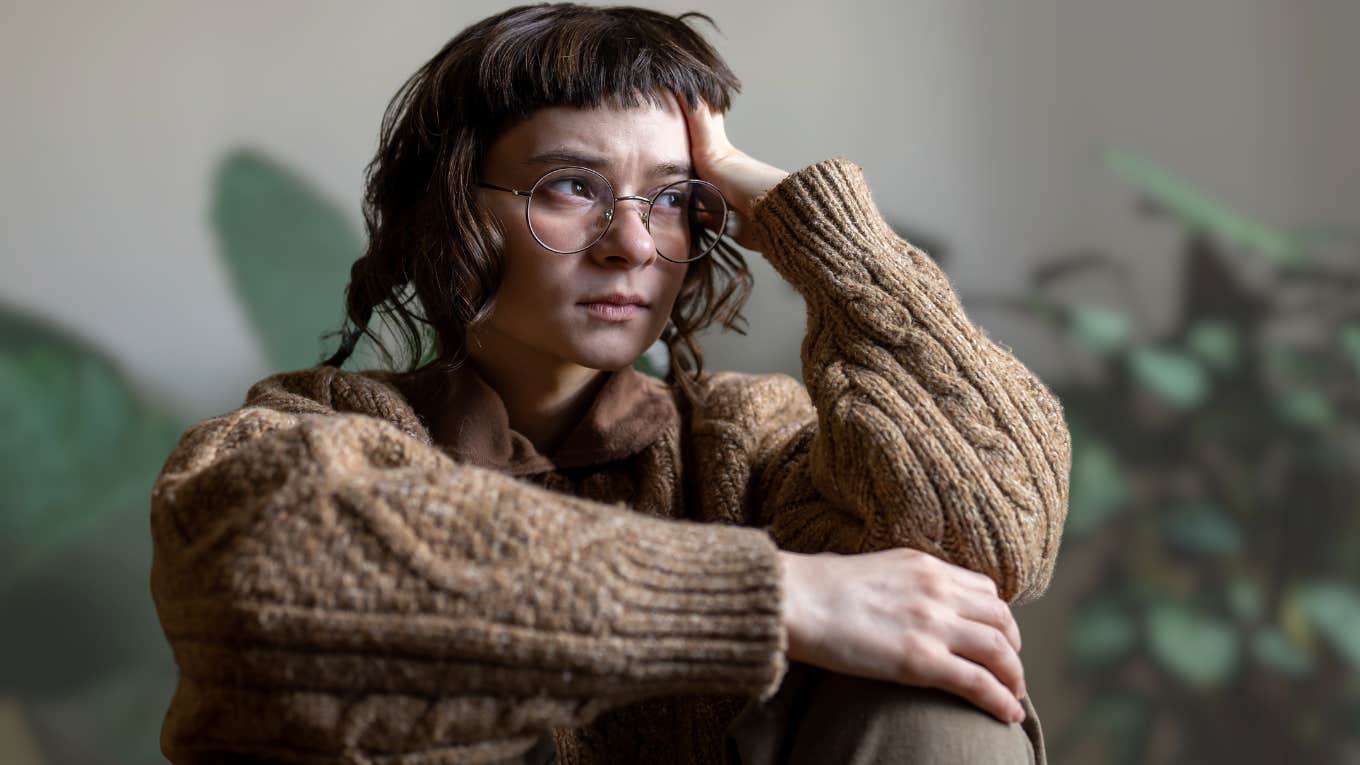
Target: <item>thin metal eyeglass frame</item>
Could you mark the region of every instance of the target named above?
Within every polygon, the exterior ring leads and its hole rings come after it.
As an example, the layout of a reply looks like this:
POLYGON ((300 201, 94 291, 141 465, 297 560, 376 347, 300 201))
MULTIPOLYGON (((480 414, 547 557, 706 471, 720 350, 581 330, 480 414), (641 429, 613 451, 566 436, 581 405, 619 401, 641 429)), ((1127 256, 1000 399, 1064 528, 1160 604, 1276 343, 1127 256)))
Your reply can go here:
POLYGON ((674 182, 662 188, 656 197, 650 198, 638 195, 618 196, 608 178, 598 171, 582 166, 561 166, 550 169, 542 174, 528 190, 519 190, 479 181, 478 186, 506 192, 525 197, 525 224, 537 242, 547 250, 560 254, 572 254, 586 250, 604 238, 612 225, 617 202, 625 200, 635 200, 647 202, 647 207, 642 219, 650 235, 650 217, 656 200, 670 187, 684 183, 700 183, 712 188, 723 202, 722 229, 718 231, 713 244, 700 256, 687 260, 676 260, 667 256, 659 250, 655 250, 660 257, 674 263, 692 263, 701 260, 709 254, 726 231, 730 206, 721 191, 714 184, 698 179, 686 179, 674 182), (607 223, 599 235, 581 248, 573 250, 559 250, 544 243, 535 231, 530 219, 530 198, 546 177, 562 170, 581 170, 599 177, 607 187, 613 200, 605 216, 607 223))

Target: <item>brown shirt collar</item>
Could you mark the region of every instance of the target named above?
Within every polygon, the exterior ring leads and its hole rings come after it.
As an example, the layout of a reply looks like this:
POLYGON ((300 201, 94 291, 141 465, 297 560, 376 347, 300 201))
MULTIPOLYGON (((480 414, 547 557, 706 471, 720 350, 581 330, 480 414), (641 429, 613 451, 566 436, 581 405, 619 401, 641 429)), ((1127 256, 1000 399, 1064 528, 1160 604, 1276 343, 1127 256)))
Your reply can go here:
POLYGON ((488 384, 471 363, 465 363, 450 374, 429 368, 388 378, 405 397, 429 430, 433 442, 457 461, 522 476, 559 469, 598 465, 631 456, 655 441, 664 429, 677 418, 677 409, 668 385, 629 366, 610 373, 588 410, 550 454, 540 454, 527 437, 509 427, 508 413, 499 394, 488 384))

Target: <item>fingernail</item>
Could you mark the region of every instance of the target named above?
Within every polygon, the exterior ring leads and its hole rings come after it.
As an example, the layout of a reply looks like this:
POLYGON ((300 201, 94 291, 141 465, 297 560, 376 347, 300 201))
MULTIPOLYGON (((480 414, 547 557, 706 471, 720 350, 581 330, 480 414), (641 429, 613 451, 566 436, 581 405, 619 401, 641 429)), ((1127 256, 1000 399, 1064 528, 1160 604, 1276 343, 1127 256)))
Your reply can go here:
POLYGON ((1012 718, 1013 722, 1019 723, 1024 720, 1026 715, 1022 707, 1017 707, 1014 711, 1012 718))

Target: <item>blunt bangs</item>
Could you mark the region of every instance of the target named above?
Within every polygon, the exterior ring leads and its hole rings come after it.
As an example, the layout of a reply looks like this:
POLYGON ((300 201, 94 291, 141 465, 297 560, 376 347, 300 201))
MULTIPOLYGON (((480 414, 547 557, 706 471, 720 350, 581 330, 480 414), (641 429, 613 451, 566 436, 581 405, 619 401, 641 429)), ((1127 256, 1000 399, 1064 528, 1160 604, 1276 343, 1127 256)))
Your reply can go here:
POLYGON ((700 98, 718 112, 727 112, 741 83, 705 39, 684 22, 686 18, 700 18, 717 28, 709 16, 693 12, 674 17, 633 8, 603 8, 555 5, 519 9, 509 24, 492 23, 486 31, 490 39, 476 73, 480 111, 489 117, 495 133, 549 105, 594 108, 607 104, 618 107, 661 106, 667 90, 682 93, 691 103, 700 98))

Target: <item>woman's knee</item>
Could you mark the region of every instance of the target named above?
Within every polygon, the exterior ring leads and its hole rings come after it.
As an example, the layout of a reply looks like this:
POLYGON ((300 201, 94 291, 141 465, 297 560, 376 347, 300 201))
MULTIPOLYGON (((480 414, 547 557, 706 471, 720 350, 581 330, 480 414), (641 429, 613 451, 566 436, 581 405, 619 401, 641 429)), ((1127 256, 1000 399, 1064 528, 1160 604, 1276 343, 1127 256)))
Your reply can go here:
POLYGON ((1038 727, 1003 722, 960 697, 944 691, 867 679, 816 669, 803 689, 800 712, 791 732, 790 764, 831 762, 860 763, 967 763, 971 765, 1033 765, 1036 761, 1036 745, 1031 739, 1038 727))

